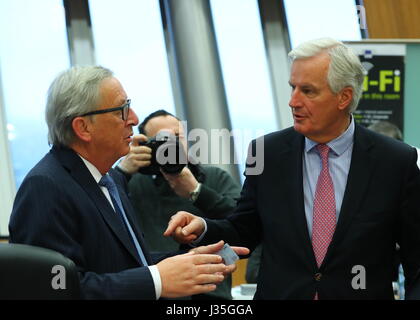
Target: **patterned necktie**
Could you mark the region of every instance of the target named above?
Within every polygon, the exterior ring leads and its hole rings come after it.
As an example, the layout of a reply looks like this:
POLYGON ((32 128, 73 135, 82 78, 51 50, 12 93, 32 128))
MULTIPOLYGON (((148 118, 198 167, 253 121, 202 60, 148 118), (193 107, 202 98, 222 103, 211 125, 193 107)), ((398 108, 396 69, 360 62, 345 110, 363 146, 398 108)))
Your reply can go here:
POLYGON ((128 231, 135 246, 139 256, 144 266, 147 266, 147 262, 139 243, 129 222, 125 213, 118 191, 116 184, 112 178, 109 174, 105 174, 99 181, 99 185, 107 188, 111 197, 111 199, 114 205, 115 211, 119 214, 123 221, 128 231))
POLYGON ((335 230, 336 222, 336 213, 335 196, 333 182, 329 172, 328 159, 328 155, 330 148, 324 144, 318 144, 316 147, 321 158, 322 164, 322 168, 318 178, 314 200, 313 211, 312 245, 318 267, 322 264, 335 230))

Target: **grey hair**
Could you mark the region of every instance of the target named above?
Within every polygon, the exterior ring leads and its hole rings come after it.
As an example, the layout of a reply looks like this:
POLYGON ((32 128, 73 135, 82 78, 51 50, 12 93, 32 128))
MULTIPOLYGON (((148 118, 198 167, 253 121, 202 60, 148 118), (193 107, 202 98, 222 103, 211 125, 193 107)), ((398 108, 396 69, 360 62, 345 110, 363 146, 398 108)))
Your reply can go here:
POLYGON ((94 110, 98 107, 99 102, 99 89, 101 82, 105 79, 113 76, 113 72, 101 66, 87 66, 81 67, 73 67, 59 74, 49 87, 46 108, 46 120, 48 127, 48 140, 50 144, 64 146, 68 146, 73 142, 75 135, 72 126, 72 122, 75 117, 94 110))
POLYGON ((353 88, 353 96, 348 108, 349 113, 355 111, 357 107, 362 94, 365 71, 358 57, 353 50, 341 42, 331 38, 323 38, 314 40, 307 41, 291 51, 288 55, 293 61, 299 59, 309 58, 325 52, 329 54, 331 60, 328 72, 327 81, 332 92, 336 94, 346 87, 350 87, 353 88))
POLYGON ((400 129, 394 124, 390 122, 386 121, 379 121, 370 125, 368 128, 369 129, 392 138, 402 141, 403 139, 402 133, 400 129))

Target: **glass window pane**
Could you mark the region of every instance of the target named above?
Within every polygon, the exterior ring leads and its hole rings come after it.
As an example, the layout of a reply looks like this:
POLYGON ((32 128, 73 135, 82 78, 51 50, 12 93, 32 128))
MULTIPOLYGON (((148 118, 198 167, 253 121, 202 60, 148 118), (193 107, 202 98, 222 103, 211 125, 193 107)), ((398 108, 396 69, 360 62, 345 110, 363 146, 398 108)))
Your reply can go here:
POLYGON ((45 120, 45 111, 46 95, 49 85, 58 73, 69 67, 69 59, 64 9, 62 0, 39 1, 35 0, 19 0, 7 1, 1 0, 0 5, 0 68, 1 72, 9 141, 10 141, 16 184, 17 188, 27 173, 45 154, 49 149, 47 137, 47 128, 45 120))
POLYGON ((135 110, 141 122, 150 112, 163 108, 171 113, 175 112, 162 24, 159 1, 152 1, 124 0, 120 1, 108 0, 90 0, 89 3, 97 63, 114 71, 115 75, 121 82, 132 102, 131 107, 135 110))
POLYGON ((331 37, 342 41, 361 40, 361 35, 355 0, 320 0, 316 1, 312 0, 283 0, 285 7, 292 48, 305 41, 323 37, 331 37))
POLYGON ((231 121, 233 129, 242 132, 235 140, 235 145, 240 166, 240 172, 243 172, 248 142, 257 136, 277 130, 277 125, 274 106, 263 36, 257 0, 211 0, 211 6, 226 92, 231 121))

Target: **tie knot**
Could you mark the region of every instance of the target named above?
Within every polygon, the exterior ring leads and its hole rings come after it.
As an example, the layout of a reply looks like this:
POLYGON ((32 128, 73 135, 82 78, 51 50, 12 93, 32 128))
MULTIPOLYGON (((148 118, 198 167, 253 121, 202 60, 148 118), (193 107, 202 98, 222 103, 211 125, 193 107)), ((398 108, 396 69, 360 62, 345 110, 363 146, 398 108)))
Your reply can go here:
POLYGON ((101 186, 105 187, 110 190, 110 189, 114 189, 115 184, 110 175, 106 174, 100 179, 100 180, 98 184, 101 186))
POLYGON ((324 160, 328 159, 328 155, 330 148, 328 145, 324 144, 318 144, 316 147, 319 153, 322 160, 324 160))

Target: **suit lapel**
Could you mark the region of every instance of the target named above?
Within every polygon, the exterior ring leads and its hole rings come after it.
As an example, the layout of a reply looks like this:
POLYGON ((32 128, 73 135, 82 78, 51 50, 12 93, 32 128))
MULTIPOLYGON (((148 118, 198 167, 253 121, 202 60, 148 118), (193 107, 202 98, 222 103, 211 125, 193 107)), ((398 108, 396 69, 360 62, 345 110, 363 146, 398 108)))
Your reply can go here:
POLYGON ((314 254, 312 248, 311 240, 308 231, 308 224, 306 219, 304 203, 303 178, 303 161, 302 155, 304 147, 304 136, 293 131, 293 138, 289 140, 289 149, 282 156, 281 162, 277 162, 284 164, 286 169, 282 174, 278 181, 284 180, 290 182, 290 184, 284 191, 287 195, 287 199, 293 199, 290 203, 291 207, 290 211, 293 215, 292 219, 294 220, 297 228, 298 243, 303 245, 305 253, 308 258, 308 263, 313 260, 313 264, 316 268, 316 263, 314 254))
POLYGON ((112 231, 137 262, 141 265, 141 262, 139 258, 134 244, 121 220, 113 209, 98 185, 80 157, 75 152, 70 149, 53 147, 53 152, 74 179, 85 191, 98 209, 105 221, 112 231))
POLYGON ((354 216, 358 211, 362 203, 367 191, 373 171, 375 170, 373 160, 370 154, 370 150, 373 145, 365 129, 358 125, 356 125, 355 130, 354 142, 351 162, 346 187, 338 221, 334 235, 326 256, 323 263, 327 262, 329 257, 334 250, 335 245, 341 241, 345 235, 348 228, 354 216))

